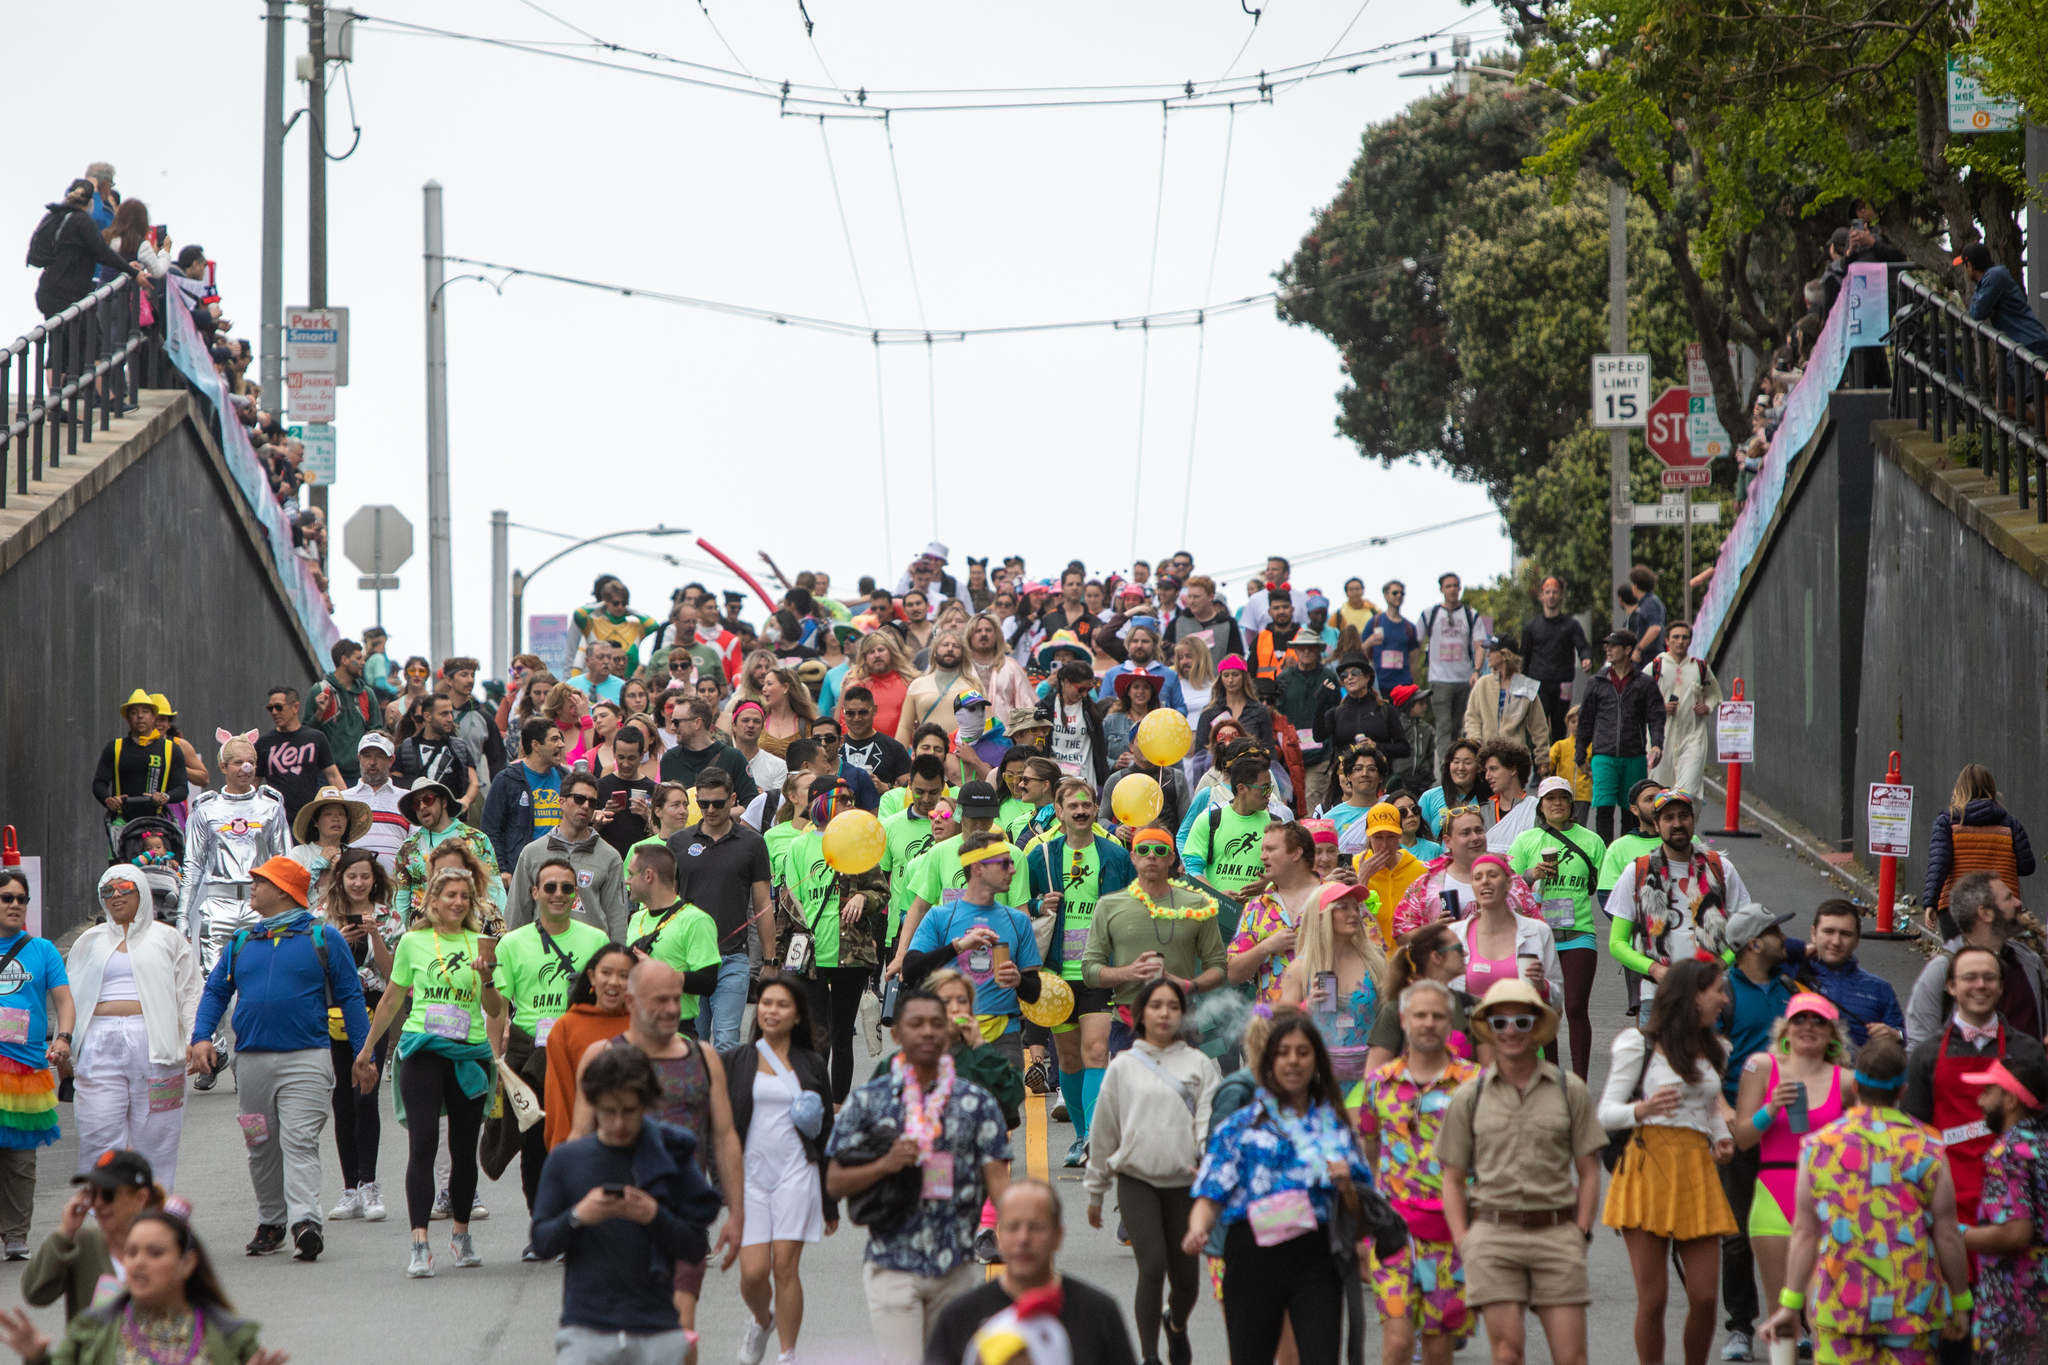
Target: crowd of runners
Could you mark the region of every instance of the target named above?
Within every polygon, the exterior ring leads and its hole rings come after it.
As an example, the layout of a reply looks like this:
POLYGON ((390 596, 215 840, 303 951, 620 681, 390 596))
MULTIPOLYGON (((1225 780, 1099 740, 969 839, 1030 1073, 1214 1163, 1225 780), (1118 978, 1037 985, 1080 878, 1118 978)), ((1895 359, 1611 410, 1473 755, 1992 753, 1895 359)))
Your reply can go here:
MULTIPOLYGON (((1232 594, 1182 554, 1101 576, 1076 563, 1045 580, 931 546, 900 577, 838 596, 823 572, 790 577, 756 626, 738 596, 686 584, 657 621, 601 577, 566 658, 515 657, 500 689, 473 658, 394 660, 381 633, 335 645, 331 667, 185 733, 170 698, 137 686, 90 784, 110 853, 92 923, 64 948, 26 933, 27 880, 1 869, 0 1158, 0 1231, 31 1303, 66 1299, 75 1359, 250 1358, 176 1197, 186 1091, 232 1082, 255 1196, 250 1254, 319 1259, 337 1221, 407 1219, 391 1270, 421 1280, 477 1266, 478 1182, 519 1166, 530 1262, 563 1262, 563 1361, 723 1360, 695 1331, 707 1265, 734 1266, 749 1318, 736 1359, 799 1359, 805 1249, 849 1221, 866 1229, 863 1286, 879 1355, 906 1362, 1191 1362, 1190 1316, 1217 1299, 1234 1362, 1356 1360, 1375 1322, 1383 1361, 1441 1364, 1482 1331, 1497 1363, 1521 1360, 1530 1308, 1559 1365, 1623 1356, 1587 1345, 1588 1246, 1604 1227, 1621 1235, 1633 1270, 1638 1361, 1810 1357, 1825 1362, 2038 1361, 2045 1237, 2043 978, 2018 893, 2034 857, 1983 768, 1961 775, 1926 900, 1937 951, 1907 995, 1857 964, 1862 915, 1850 901, 1766 908, 1694 829, 1718 683, 1642 575, 1631 625, 1592 641, 1549 579, 1514 634, 1498 634, 1447 573, 1419 612, 1403 583, 1298 589, 1278 556, 1232 594), (1011 1174, 1028 1106, 1064 1127, 1052 1158, 1080 1172, 1086 1219, 1132 1248, 1136 1289, 1123 1304, 1056 1270, 1067 1211, 1052 1185, 1011 1174), (35 1151, 57 1139, 69 1103, 82 1191, 32 1251, 35 1151), (1625 979, 1633 1025, 1615 1036, 1602 1092, 1589 1091, 1591 988, 1604 970, 1625 979), (388 1204, 378 1171, 387 1112, 403 1127, 404 1173, 388 1204), (1664 1341, 1672 1264, 1687 1308, 1682 1344, 1664 1341), (333 1134, 343 1189, 322 1189, 322 1144, 333 1134)), ((25 1356, 53 1348, 13 1316, 0 1323, 25 1356)))

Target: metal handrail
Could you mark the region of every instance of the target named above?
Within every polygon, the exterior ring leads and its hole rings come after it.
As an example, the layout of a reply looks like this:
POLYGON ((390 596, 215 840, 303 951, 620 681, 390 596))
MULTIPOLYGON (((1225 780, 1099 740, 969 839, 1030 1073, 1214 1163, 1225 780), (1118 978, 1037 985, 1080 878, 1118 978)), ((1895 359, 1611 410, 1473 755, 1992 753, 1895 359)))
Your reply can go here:
POLYGON ((0 349, 0 508, 7 506, 6 460, 11 448, 15 458, 14 492, 26 496, 30 483, 44 479, 45 429, 61 423, 66 433, 49 432, 48 466, 58 468, 61 454, 76 455, 81 429, 86 444, 93 443, 95 411, 101 433, 109 430, 114 411, 141 388, 137 354, 153 340, 137 319, 137 296, 132 276, 121 274, 0 349), (99 356, 108 324, 118 337, 104 357, 83 368, 81 356, 99 356), (52 359, 64 360, 64 373, 54 375, 52 359), (6 421, 10 388, 14 396, 12 421, 6 421), (46 380, 53 375, 57 383, 46 392, 46 380), (100 381, 107 380, 109 392, 100 393, 100 381))
POLYGON ((1931 426, 1938 441, 1965 431, 1980 438, 1979 466, 1987 478, 1996 477, 2001 495, 2012 495, 2016 482, 2019 507, 2034 509, 2036 523, 2048 524, 2048 359, 2014 343, 1990 324, 1977 319, 1937 284, 1902 272, 1893 277, 1892 336, 1897 361, 1891 406, 1894 416, 1913 416, 1922 431, 1931 426))

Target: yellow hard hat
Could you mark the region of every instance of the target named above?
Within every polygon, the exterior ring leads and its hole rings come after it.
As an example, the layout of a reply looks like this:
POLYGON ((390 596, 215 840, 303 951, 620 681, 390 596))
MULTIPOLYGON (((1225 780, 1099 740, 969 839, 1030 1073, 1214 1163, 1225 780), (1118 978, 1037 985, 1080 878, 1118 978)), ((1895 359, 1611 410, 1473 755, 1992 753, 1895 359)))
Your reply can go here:
POLYGON ((138 687, 128 699, 122 703, 119 709, 124 719, 128 709, 138 705, 147 706, 161 715, 164 709, 164 704, 161 699, 155 697, 138 687))
POLYGON ((161 717, 170 718, 176 717, 177 713, 167 697, 161 693, 152 693, 149 700, 155 705, 161 717))

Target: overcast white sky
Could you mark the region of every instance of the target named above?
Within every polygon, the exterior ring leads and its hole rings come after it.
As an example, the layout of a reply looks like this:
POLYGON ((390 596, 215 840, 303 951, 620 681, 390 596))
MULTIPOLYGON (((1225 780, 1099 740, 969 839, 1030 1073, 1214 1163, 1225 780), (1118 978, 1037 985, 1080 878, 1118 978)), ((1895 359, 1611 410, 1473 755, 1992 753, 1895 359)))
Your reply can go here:
MULTIPOLYGON (((923 346, 882 348, 888 499, 885 525, 874 347, 851 339, 520 279, 499 294, 473 281, 448 287, 456 649, 489 650, 489 515, 580 536, 661 523, 690 528, 748 564, 766 549, 787 569, 827 568, 847 593, 860 573, 891 574, 934 534, 963 556, 1022 552, 1037 576, 1078 555, 1096 572, 1117 568, 1137 558, 1189 548, 1202 570, 1223 570, 1487 511, 1482 491, 1419 465, 1383 470, 1334 434, 1337 354, 1321 337, 1256 308, 1210 323, 1197 422, 1194 329, 1153 333, 1140 437, 1141 335, 1083 331, 980 339, 935 348, 930 389, 923 346), (1194 498, 1182 537, 1192 429, 1194 498)), ((448 252, 600 280, 883 326, 968 327, 1135 315, 1146 310, 1163 142, 1159 107, 902 114, 891 123, 904 200, 901 218, 881 124, 837 121, 826 127, 867 306, 856 287, 817 119, 778 118, 774 103, 362 25, 350 74, 363 141, 329 170, 330 302, 352 307, 351 383, 339 396, 339 481, 333 492, 337 625, 355 635, 372 614, 339 550, 339 524, 363 503, 392 502, 416 523, 416 554, 383 606, 395 653, 425 652, 427 625, 420 185, 445 185, 448 252)), ((119 188, 215 259, 236 334, 258 337, 263 27, 255 0, 210 0, 187 9, 102 0, 85 29, 65 7, 10 5, 0 64, 9 199, 0 240, 24 244, 45 202, 95 158, 116 163, 119 188)), ((816 39, 807 42, 795 0, 713 1, 710 16, 747 69, 766 79, 886 88, 1037 86, 1217 78, 1275 68, 1324 57, 1358 5, 1270 0, 1256 32, 1235 0, 1005 6, 806 0, 816 39)), ((1361 129, 1424 92, 1399 63, 1304 83, 1262 106, 1177 113, 1168 122, 1153 309, 1187 308, 1261 292, 1350 167, 1361 129), (1225 137, 1234 139, 1217 235, 1225 137)), ((1294 582, 1335 590, 1346 574, 1425 582, 1453 567, 1475 582, 1506 569, 1510 548, 1494 520, 1301 565, 1294 582)), ((606 40, 729 68, 734 63, 697 4, 562 0, 547 7, 606 40)), ((560 561, 533 585, 527 611, 568 611, 603 571, 619 573, 651 616, 686 578, 738 587, 729 577, 594 546, 560 561)), ((478 34, 576 44, 583 39, 516 0, 382 0, 365 12, 478 34)), ((1454 24, 1496 33, 1490 11, 1422 0, 1367 4, 1337 52, 1361 50, 1454 24)), ((285 299, 305 302, 306 122, 286 144, 285 299)), ((22 270, 0 309, 0 333, 32 326, 34 273, 22 270)), ((531 567, 566 542, 515 529, 511 563, 531 567)), ((347 147, 347 98, 330 94, 330 149, 347 147)), ((302 9, 294 5, 287 60, 307 49, 302 9)), ((624 541, 707 561, 693 543, 624 541)))

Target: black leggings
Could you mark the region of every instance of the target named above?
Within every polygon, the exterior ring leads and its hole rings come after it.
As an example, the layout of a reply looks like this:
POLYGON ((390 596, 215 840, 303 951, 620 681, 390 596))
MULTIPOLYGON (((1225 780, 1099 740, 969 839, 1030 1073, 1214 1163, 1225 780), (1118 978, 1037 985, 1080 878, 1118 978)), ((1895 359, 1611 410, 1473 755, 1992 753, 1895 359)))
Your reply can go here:
POLYGON ((545 1124, 537 1121, 521 1135, 520 1168, 522 1187, 530 1215, 536 1200, 542 1172, 548 1152, 545 1140, 545 1124))
POLYGON ((454 1062, 438 1054, 421 1050, 400 1063, 399 1084, 408 1117, 409 1157, 405 1180, 409 1225, 414 1231, 427 1229, 436 1191, 435 1163, 439 1146, 439 1115, 446 1109, 451 1157, 450 1192, 453 1217, 457 1223, 467 1224, 477 1188, 479 1139, 488 1092, 473 1098, 466 1096, 456 1081, 454 1062))
POLYGON ((1170 1316, 1184 1330, 1198 1299, 1199 1269, 1197 1258, 1181 1250, 1193 1204, 1189 1187, 1154 1187, 1129 1175, 1117 1176, 1118 1208, 1138 1264, 1134 1311, 1142 1357, 1148 1361, 1158 1359, 1157 1343, 1160 1326, 1162 1291, 1170 1286, 1170 1316))
POLYGON ((1570 1032, 1569 1043, 1572 1069, 1583 1081, 1587 1074, 1592 1043, 1592 1029, 1589 1010, 1590 995, 1597 975, 1599 955, 1596 948, 1585 947, 1558 950, 1565 987, 1565 1010, 1570 1032))
POLYGON ((1300 1365, 1336 1365, 1340 1355, 1344 1317, 1344 1291, 1326 1230, 1322 1227, 1270 1248, 1257 1246, 1249 1221, 1230 1224, 1224 1242, 1223 1299, 1230 1359, 1234 1362, 1271 1362, 1278 1347, 1284 1321, 1291 1321, 1300 1365))
POLYGON ((814 977, 806 980, 816 1049, 829 1059, 833 1103, 844 1103, 850 1090, 854 1066, 852 1047, 862 996, 873 969, 857 965, 816 969, 814 977))
MULTIPOLYGON (((345 1190, 376 1181, 381 1129, 378 1087, 363 1095, 356 1090, 352 1070, 355 1053, 346 1040, 332 1042, 333 1066, 336 1080, 332 1101, 335 1135, 345 1190)), ((389 1034, 373 1053, 381 1077, 389 1034)), ((373 1015, 376 1005, 366 997, 366 1005, 373 1015)))

